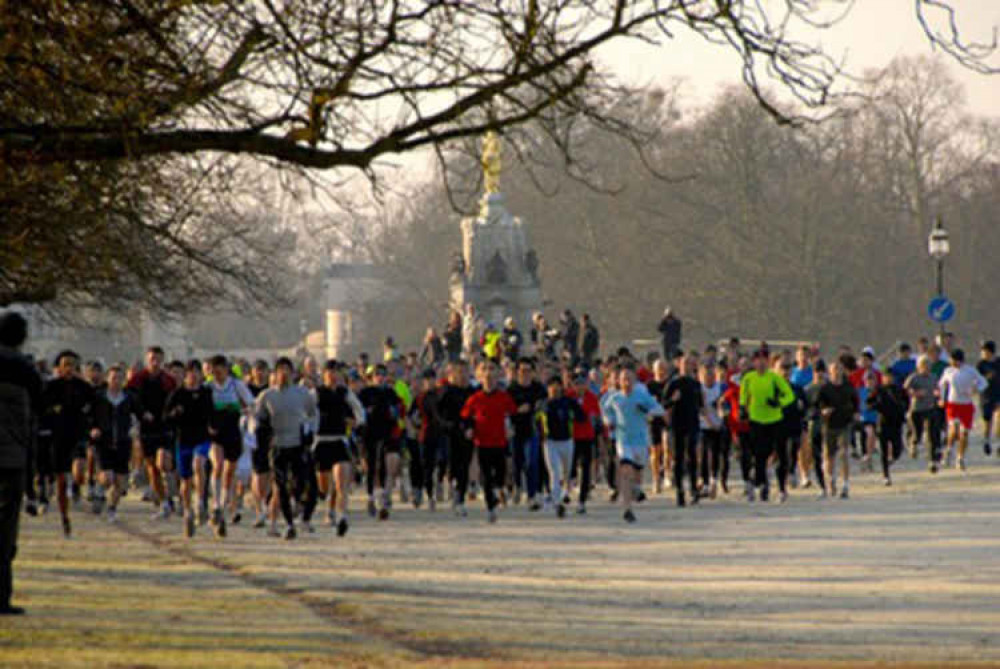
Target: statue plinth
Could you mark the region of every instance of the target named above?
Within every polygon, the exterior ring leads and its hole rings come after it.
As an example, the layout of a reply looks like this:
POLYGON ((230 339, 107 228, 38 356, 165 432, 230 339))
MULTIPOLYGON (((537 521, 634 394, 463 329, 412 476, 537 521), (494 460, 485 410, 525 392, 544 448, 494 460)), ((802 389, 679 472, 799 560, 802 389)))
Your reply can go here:
POLYGON ((531 314, 542 309, 543 302, 538 272, 538 258, 528 241, 525 227, 520 219, 510 214, 501 192, 488 192, 482 199, 479 217, 464 219, 461 224, 463 242, 461 255, 457 253, 453 261, 451 280, 451 302, 454 308, 464 310, 465 305, 472 304, 487 322, 491 322, 499 328, 507 316, 513 317, 519 329, 526 332, 530 326, 531 314))

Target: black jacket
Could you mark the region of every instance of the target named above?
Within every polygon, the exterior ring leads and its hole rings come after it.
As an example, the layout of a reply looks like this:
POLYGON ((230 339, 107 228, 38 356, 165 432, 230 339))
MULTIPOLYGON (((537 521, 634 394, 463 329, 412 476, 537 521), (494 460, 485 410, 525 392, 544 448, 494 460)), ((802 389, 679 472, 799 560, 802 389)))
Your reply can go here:
POLYGON ((131 441, 130 431, 133 416, 137 421, 141 420, 144 410, 133 393, 123 390, 122 400, 117 404, 112 403, 106 392, 97 393, 94 406, 93 426, 99 429, 101 434, 97 441, 97 445, 108 446, 117 446, 131 441))
POLYGON ((26 357, 14 350, 0 346, 0 468, 22 469, 27 466, 29 456, 33 449, 36 420, 41 408, 42 386, 41 378, 26 357))

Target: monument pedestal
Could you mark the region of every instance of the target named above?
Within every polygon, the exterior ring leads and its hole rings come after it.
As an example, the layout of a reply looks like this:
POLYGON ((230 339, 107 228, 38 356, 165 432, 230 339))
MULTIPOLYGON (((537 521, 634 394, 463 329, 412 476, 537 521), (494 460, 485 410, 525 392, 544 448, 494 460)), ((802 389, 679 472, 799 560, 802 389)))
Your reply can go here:
POLYGON ((485 321, 502 329, 505 317, 512 316, 518 327, 526 337, 531 325, 531 314, 542 310, 543 300, 538 273, 538 258, 528 241, 525 228, 521 220, 511 215, 505 206, 503 195, 496 191, 484 196, 479 217, 464 219, 461 224, 463 244, 461 253, 456 255, 453 261, 450 285, 451 303, 454 309, 464 312, 465 305, 472 304, 485 321))

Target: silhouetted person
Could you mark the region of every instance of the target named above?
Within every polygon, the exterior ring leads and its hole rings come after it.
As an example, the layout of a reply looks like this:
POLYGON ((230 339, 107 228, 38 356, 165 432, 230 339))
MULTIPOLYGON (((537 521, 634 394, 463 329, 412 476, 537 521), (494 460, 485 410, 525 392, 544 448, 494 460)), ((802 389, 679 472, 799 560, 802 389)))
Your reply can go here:
POLYGON ((10 605, 14 585, 12 563, 16 554, 18 527, 21 503, 26 487, 26 472, 29 458, 33 456, 33 431, 41 401, 42 381, 34 367, 19 351, 27 336, 27 324, 24 318, 15 312, 0 316, 0 615, 24 614, 24 609, 10 605))
POLYGON ((682 322, 673 313, 670 307, 667 307, 657 329, 661 333, 662 341, 662 346, 664 359, 668 360, 672 360, 681 343, 681 338, 682 322))

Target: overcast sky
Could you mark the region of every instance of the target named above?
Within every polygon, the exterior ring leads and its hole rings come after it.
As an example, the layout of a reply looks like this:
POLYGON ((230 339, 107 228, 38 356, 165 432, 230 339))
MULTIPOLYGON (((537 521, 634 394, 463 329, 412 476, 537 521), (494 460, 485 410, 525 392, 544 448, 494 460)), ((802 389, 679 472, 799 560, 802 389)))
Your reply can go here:
MULTIPOLYGON (((731 49, 709 43, 681 29, 673 40, 656 47, 633 41, 617 41, 601 53, 625 78, 634 83, 665 82, 679 77, 687 81, 682 91, 689 107, 709 100, 726 84, 739 83, 741 75, 739 59, 731 49)), ((916 17, 914 0, 856 0, 849 14, 838 24, 819 33, 796 28, 795 36, 817 35, 826 53, 845 64, 845 70, 858 75, 867 69, 883 67, 897 55, 932 54, 934 50, 916 17)), ((959 26, 966 41, 991 41, 1000 23, 1000 0, 951 0, 952 6, 958 9, 959 26)), ((1000 115, 1000 74, 980 75, 949 61, 953 74, 966 86, 970 111, 984 115, 1000 115)), ((996 54, 991 64, 1000 70, 1000 54, 996 54)), ((837 3, 828 3, 828 7, 836 8, 837 3)))

